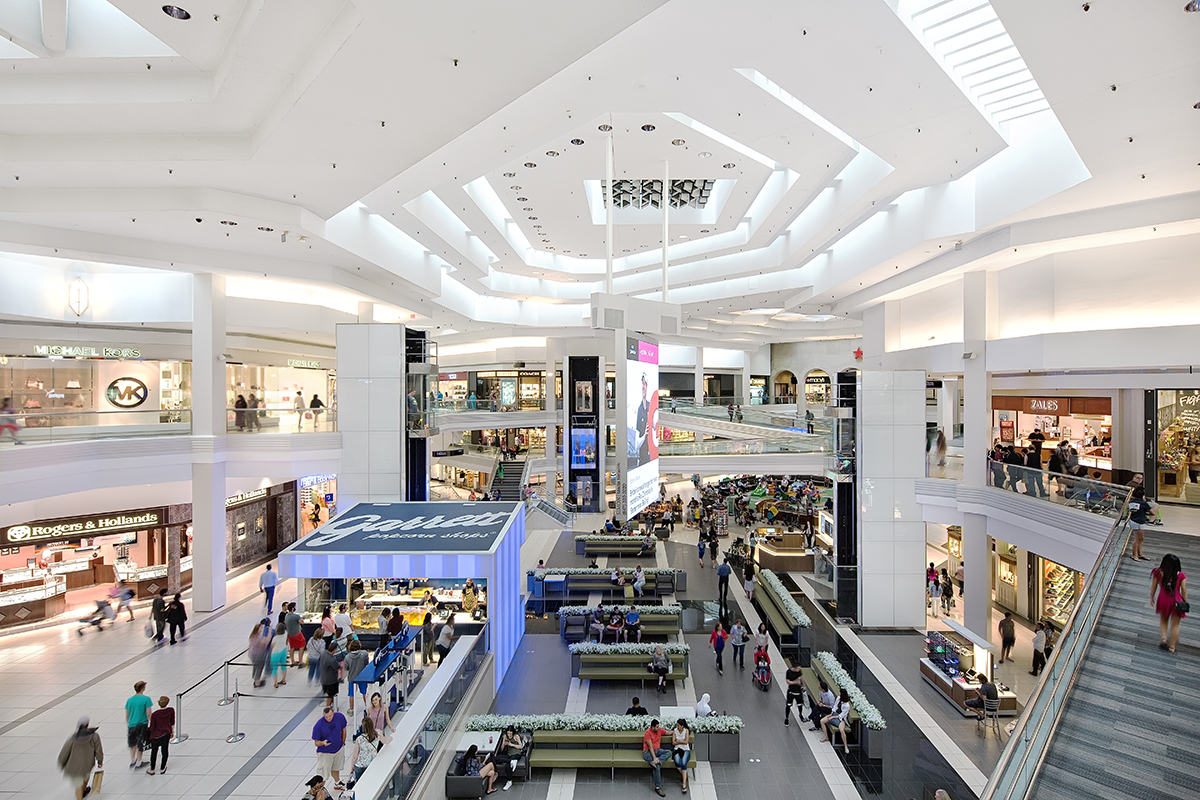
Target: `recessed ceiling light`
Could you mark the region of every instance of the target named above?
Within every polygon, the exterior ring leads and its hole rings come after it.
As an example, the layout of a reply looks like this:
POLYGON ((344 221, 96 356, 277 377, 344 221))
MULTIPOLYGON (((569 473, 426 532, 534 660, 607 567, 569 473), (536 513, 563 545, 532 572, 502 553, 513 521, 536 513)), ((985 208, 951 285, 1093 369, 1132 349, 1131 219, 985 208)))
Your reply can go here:
POLYGON ((584 140, 579 138, 575 138, 571 140, 570 139, 570 143, 574 145, 579 146, 584 144, 584 140))
POLYGON ((628 249, 623 249, 623 252, 628 253, 631 251, 628 249))
POLYGON ((510 189, 514 191, 520 191, 522 187, 518 185, 513 185, 509 187, 511 188, 510 189))
POLYGON ((651 124, 646 124, 640 127, 645 132, 652 132, 655 130, 655 126, 651 124))
POLYGON ((703 151, 705 152, 702 152, 698 153, 698 157, 701 158, 707 158, 711 156, 711 152, 703 151))
POLYGON ((536 168, 537 164, 533 162, 525 162, 524 166, 527 168, 536 168))
POLYGON ((221 220, 219 224, 231 226, 236 226, 238 223, 235 221, 225 220, 221 220))
POLYGON ((688 236, 686 235, 680 235, 678 238, 682 240, 688 239, 688 236))
POLYGON ((188 20, 191 16, 189 12, 179 7, 172 5, 162 5, 162 11, 169 16, 175 19, 182 20, 188 20))
POLYGON ((535 209, 532 207, 523 207, 523 210, 529 212, 529 211, 533 211, 535 209))
POLYGON ((1200 0, 1190 0, 1184 7, 1185 12, 1194 13, 1200 12, 1200 0))
POLYGON ((520 202, 525 202, 529 199, 525 197, 517 197, 516 200, 520 202))
POLYGON ((723 167, 727 169, 731 169, 735 168, 736 164, 732 162, 728 162, 723 165, 723 167))
POLYGON ((686 143, 684 139, 680 138, 675 138, 677 139, 672 140, 671 144, 675 146, 682 146, 686 143))
POLYGON ((607 132, 612 130, 612 126, 608 124, 602 124, 598 126, 598 130, 603 132, 607 132))
POLYGON ((531 220, 536 220, 539 218, 535 216, 529 216, 528 219, 531 220))
MULTIPOLYGON (((1194 104, 1193 108, 1199 110, 1200 110, 1200 102, 1194 104)), ((1197 2, 1200 2, 1200 0, 1197 0, 1197 2)))
POLYGON ((273 232, 274 228, 261 226, 257 228, 259 229, 258 230, 266 232, 273 232))
POLYGON ((708 233, 710 232, 709 229, 703 229, 699 232, 704 233, 708 233))
POLYGON ((559 156, 559 152, 551 150, 552 151, 546 151, 546 155, 550 157, 555 157, 559 156))
POLYGON ((505 172, 503 177, 512 178, 516 176, 516 172, 505 172))
POLYGON ((536 224, 533 226, 535 229, 539 229, 543 227, 541 224, 536 224))
POLYGON ((545 249, 549 250, 553 250, 556 249, 552 246, 549 246, 545 249))
POLYGON ((561 251, 565 254, 570 254, 571 251, 567 250, 566 250, 561 251))
POLYGON ((582 257, 587 257, 587 254, 585 253, 580 253, 579 256, 582 257))

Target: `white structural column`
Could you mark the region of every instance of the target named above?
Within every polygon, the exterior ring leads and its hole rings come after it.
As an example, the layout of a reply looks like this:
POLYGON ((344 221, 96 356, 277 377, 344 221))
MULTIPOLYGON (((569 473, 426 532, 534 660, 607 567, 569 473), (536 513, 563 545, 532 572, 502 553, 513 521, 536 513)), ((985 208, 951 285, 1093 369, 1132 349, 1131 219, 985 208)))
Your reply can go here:
POLYGON ((192 346, 193 388, 192 392, 193 448, 192 478, 193 572, 193 606, 195 611, 214 611, 226 603, 226 549, 225 500, 226 494, 223 438, 226 432, 226 368, 223 357, 226 335, 225 280, 221 275, 197 274, 194 278, 192 346))
POLYGON ((938 415, 937 426, 943 431, 948 439, 953 438, 954 426, 957 421, 958 401, 958 380, 944 379, 942 388, 937 390, 937 397, 938 415))
POLYGON ((342 436, 342 465, 338 485, 340 505, 347 507, 355 502, 398 502, 404 499, 403 442, 405 398, 404 373, 404 326, 397 324, 337 324, 338 385, 339 409, 338 426, 342 436))
POLYGON ((915 480, 924 476, 925 372, 869 370, 862 373, 862 391, 858 398, 859 436, 857 447, 859 480, 860 526, 859 555, 860 623, 866 627, 919 627, 925 624, 924 568, 926 541, 922 510, 915 497, 915 480))
POLYGON ((661 198, 662 220, 662 239, 663 243, 662 264, 662 287, 661 291, 663 304, 668 302, 669 284, 669 208, 670 189, 669 161, 664 161, 663 185, 661 198))
POLYGON ((694 384, 694 403, 697 405, 703 405, 703 396, 705 384, 704 377, 704 347, 695 347, 694 384))
POLYGON ((606 183, 606 274, 605 291, 608 295, 613 293, 613 287, 614 219, 614 161, 613 138, 611 130, 606 137, 606 165, 605 169, 606 183))
MULTIPOLYGON (((963 384, 964 406, 963 418, 964 428, 964 486, 982 487, 987 485, 988 469, 986 454, 990 446, 991 426, 989 377, 986 364, 986 344, 989 332, 989 321, 996 318, 991 312, 988 272, 976 271, 963 275, 964 373, 963 384)), ((964 599, 964 625, 983 638, 988 635, 989 581, 989 547, 986 515, 964 514, 963 529, 964 599)))

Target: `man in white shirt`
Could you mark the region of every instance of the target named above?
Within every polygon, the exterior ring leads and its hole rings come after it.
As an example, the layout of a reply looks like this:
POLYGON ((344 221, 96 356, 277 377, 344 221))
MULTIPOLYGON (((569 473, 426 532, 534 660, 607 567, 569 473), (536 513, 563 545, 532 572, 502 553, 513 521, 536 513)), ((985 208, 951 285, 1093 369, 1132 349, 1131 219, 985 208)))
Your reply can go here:
POLYGON ((1046 635, 1043 623, 1039 622, 1036 625, 1036 630, 1033 640, 1033 659, 1032 668, 1030 674, 1035 676, 1039 675, 1046 662, 1045 653, 1046 635))
POLYGON ((266 613, 268 617, 271 615, 275 590, 279 581, 278 574, 272 570, 272 566, 268 564, 265 569, 264 573, 260 576, 260 592, 264 593, 266 597, 266 613))

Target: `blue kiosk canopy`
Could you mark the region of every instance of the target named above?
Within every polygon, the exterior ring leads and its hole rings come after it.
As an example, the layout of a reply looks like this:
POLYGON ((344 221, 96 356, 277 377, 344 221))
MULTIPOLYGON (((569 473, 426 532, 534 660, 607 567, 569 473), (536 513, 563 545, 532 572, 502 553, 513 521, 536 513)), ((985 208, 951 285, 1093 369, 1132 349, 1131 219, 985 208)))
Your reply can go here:
POLYGON ((496 686, 501 681, 524 630, 524 611, 521 590, 520 552, 525 533, 523 504, 507 502, 406 502, 397 503, 357 503, 279 553, 280 576, 286 578, 352 579, 407 578, 483 578, 487 580, 490 641, 496 661, 496 686))

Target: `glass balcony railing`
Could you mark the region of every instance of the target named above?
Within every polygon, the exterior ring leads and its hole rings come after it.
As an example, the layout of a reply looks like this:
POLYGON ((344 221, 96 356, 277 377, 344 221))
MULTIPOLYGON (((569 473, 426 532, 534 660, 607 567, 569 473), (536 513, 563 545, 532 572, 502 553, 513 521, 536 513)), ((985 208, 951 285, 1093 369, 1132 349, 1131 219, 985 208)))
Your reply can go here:
POLYGON ((734 422, 761 427, 769 427, 818 434, 823 434, 832 432, 834 421, 821 417, 817 417, 810 421, 805 419, 802 413, 771 412, 770 406, 742 407, 740 413, 735 402, 731 420, 728 403, 696 405, 689 399, 662 403, 661 409, 668 412, 728 422, 734 422))
POLYGON ((1118 485, 1091 478, 1068 475, 1014 465, 990 463, 989 482, 994 487, 1013 491, 1061 505, 1077 508, 1113 518, 1117 517, 1132 491, 1131 487, 1118 485))
POLYGON ((226 432, 273 433, 294 433, 333 432, 337 430, 336 410, 325 407, 299 410, 292 408, 279 409, 271 408, 226 408, 226 432))
POLYGON ((798 440, 788 439, 752 439, 742 440, 720 439, 697 442, 664 442, 659 445, 659 456, 700 455, 752 455, 770 453, 806 453, 827 452, 831 441, 829 437, 815 435, 798 440))
POLYGON ((433 415, 466 412, 484 411, 491 412, 534 411, 545 410, 547 401, 543 399, 521 399, 509 404, 503 404, 496 398, 458 399, 430 400, 429 407, 433 415))
POLYGON ((16 439, 29 444, 110 438, 123 438, 147 436, 187 435, 191 433, 191 409, 164 410, 141 409, 106 411, 45 411, 26 409, 0 418, 0 424, 17 425, 16 439))

